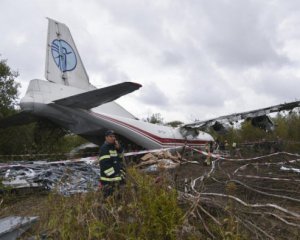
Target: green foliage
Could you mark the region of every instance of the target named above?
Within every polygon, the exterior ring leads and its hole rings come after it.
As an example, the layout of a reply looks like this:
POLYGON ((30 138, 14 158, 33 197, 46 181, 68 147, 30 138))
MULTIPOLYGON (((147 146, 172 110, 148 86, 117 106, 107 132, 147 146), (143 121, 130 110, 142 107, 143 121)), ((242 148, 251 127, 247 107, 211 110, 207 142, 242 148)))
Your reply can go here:
POLYGON ((157 113, 153 114, 149 117, 146 118, 145 121, 150 123, 157 124, 163 124, 164 120, 163 122, 163 118, 160 113, 157 113))
POLYGON ((182 123, 183 125, 183 122, 176 120, 174 121, 172 121, 165 124, 165 125, 173 127, 177 127, 181 125, 182 123))
POLYGON ((9 155, 0 157, 0 161, 26 160, 30 160, 45 159, 54 159, 52 160, 64 159, 68 156, 62 155, 62 153, 68 153, 74 148, 78 146, 87 142, 87 141, 79 136, 71 134, 66 134, 65 130, 55 127, 51 128, 51 123, 43 123, 41 124, 33 123, 25 126, 21 126, 0 130, 0 155, 9 155), (39 156, 41 155, 33 156, 36 154, 51 154, 48 156, 39 156), (25 156, 17 156, 25 154, 25 156), (52 155, 56 153, 58 155, 52 155))
POLYGON ((279 112, 273 120, 276 127, 275 126, 274 134, 277 136, 279 136, 284 139, 288 139, 289 138, 288 135, 289 134, 288 131, 289 128, 288 123, 288 116, 287 118, 283 117, 279 112))
POLYGON ((143 221, 138 224, 139 234, 139 239, 176 239, 176 229, 181 225, 182 221, 183 214, 182 210, 178 207, 177 200, 177 194, 174 190, 170 190, 166 188, 167 184, 163 182, 158 184, 153 182, 153 179, 146 175, 141 175, 135 171, 131 172, 133 178, 135 178, 138 187, 137 196, 137 200, 135 203, 135 208, 132 212, 137 219, 141 218, 143 221))
POLYGON ((4 117, 10 115, 14 110, 18 96, 18 89, 20 86, 20 84, 15 82, 15 79, 18 75, 18 73, 11 70, 9 66, 7 65, 6 60, 0 60, 0 116, 4 117))
POLYGON ((282 141, 280 149, 286 151, 299 152, 300 142, 300 116, 298 112, 294 111, 286 115, 283 115, 279 113, 272 119, 275 125, 275 129, 271 132, 266 132, 258 128, 252 126, 250 122, 247 121, 243 122, 240 128, 233 128, 229 130, 227 134, 220 136, 213 132, 211 133, 215 139, 219 139, 221 141, 228 140, 231 146, 232 142, 242 143, 251 142, 274 141, 282 141))
POLYGON ((113 196, 104 199, 102 195, 101 191, 75 195, 68 197, 59 196, 54 194, 50 195, 43 211, 40 223, 36 230, 38 233, 45 232, 49 239, 126 239, 178 239, 176 236, 181 227, 183 220, 183 213, 177 202, 177 193, 173 190, 169 190, 164 182, 156 183, 153 178, 140 173, 131 168, 128 173, 130 177, 125 186, 113 196))
POLYGON ((34 145, 32 149, 35 153, 50 153, 54 152, 63 151, 64 149, 63 147, 62 149, 63 142, 63 138, 68 132, 68 131, 47 120, 41 120, 43 121, 38 121, 35 125, 33 132, 33 135, 34 145))
MULTIPOLYGON (((34 128, 34 124, 30 124, 26 126, 21 126, 4 129, 0 129, 0 154, 3 155, 9 155, 14 154, 12 155, 23 154, 27 154, 31 152, 33 141, 34 143, 33 134, 34 128)), ((14 159, 9 159, 12 160, 16 160, 14 159)))
MULTIPOLYGON (((18 95, 18 89, 20 86, 20 84, 15 82, 15 78, 18 77, 18 72, 12 71, 8 65, 6 60, 0 60, 0 119, 16 113, 15 107, 17 103, 18 95)), ((0 129, 0 154, 4 155, 11 154, 17 154, 26 151, 32 140, 31 132, 33 128, 32 124, 27 127, 18 127, 6 129, 0 129)))
POLYGON ((287 132, 288 132, 287 136, 288 135, 290 140, 299 141, 300 139, 300 115, 295 113, 292 113, 288 115, 287 120, 287 125, 289 126, 287 132))
POLYGON ((241 139, 249 141, 254 141, 265 138, 267 134, 266 133, 266 132, 259 128, 254 127, 252 126, 250 121, 244 121, 241 127, 240 136, 241 134, 241 139))

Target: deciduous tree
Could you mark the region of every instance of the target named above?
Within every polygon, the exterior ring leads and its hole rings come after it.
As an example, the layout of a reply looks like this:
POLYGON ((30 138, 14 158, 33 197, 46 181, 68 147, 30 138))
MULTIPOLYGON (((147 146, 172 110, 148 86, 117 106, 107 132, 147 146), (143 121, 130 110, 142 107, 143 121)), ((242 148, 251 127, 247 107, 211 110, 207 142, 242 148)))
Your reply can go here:
POLYGON ((0 59, 0 116, 4 117, 9 115, 13 112, 17 103, 18 95, 18 89, 21 85, 19 83, 15 82, 15 78, 18 77, 18 72, 14 71, 12 71, 10 67, 7 65, 7 61, 2 59, 1 61, 0 59))
POLYGON ((149 117, 147 117, 146 122, 152 123, 155 124, 163 124, 163 118, 160 113, 155 113, 153 114, 149 117))

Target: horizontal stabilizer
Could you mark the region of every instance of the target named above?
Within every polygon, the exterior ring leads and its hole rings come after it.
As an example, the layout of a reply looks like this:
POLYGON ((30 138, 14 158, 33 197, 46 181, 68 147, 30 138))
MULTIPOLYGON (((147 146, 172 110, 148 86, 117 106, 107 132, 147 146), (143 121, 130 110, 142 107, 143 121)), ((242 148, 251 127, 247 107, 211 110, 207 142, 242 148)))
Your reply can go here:
POLYGON ((90 109, 109 102, 113 101, 118 98, 122 96, 132 92, 140 88, 141 86, 142 85, 136 83, 130 82, 125 82, 123 83, 122 83, 107 87, 86 92, 65 98, 59 99, 60 100, 55 100, 54 103, 64 106, 78 108, 86 109, 90 109))
POLYGON ((5 118, 0 120, 0 128, 5 128, 9 127, 22 125, 32 123, 39 119, 30 113, 26 112, 21 112, 16 114, 5 118))

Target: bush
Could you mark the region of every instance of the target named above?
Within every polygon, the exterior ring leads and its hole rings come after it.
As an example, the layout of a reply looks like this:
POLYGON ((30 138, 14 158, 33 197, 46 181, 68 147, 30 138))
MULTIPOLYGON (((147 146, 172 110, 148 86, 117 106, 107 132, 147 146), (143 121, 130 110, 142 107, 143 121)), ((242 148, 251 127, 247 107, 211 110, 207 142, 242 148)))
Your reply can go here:
POLYGON ((66 197, 54 194, 49 195, 43 214, 40 218, 40 223, 36 230, 36 234, 44 233, 48 238, 59 239, 165 239, 176 239, 177 233, 183 222, 183 213, 177 202, 177 194, 175 190, 168 190, 166 182, 155 183, 153 178, 140 173, 131 168, 128 173, 129 176, 126 185, 119 190, 115 195, 104 199, 101 191, 84 193, 66 197))

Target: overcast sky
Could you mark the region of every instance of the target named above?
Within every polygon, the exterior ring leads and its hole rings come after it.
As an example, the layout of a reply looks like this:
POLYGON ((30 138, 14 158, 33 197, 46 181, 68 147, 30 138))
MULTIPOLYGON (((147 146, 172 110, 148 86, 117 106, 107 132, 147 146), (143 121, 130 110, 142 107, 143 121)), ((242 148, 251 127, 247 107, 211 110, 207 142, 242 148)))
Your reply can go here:
POLYGON ((187 123, 196 119, 203 120, 217 116, 269 106, 300 99, 300 1, 294 0, 211 0, 159 0, 155 1, 137 0, 42 0, 0 0, 0 58, 8 59, 8 65, 19 72, 18 80, 22 85, 20 97, 24 95, 30 80, 35 78, 44 79, 44 71, 46 50, 47 16, 66 24, 70 29, 92 84, 99 88, 125 81, 132 81, 144 85, 141 89, 118 100, 121 105, 139 118, 145 118, 154 113, 160 113, 166 121, 179 120, 187 123))

